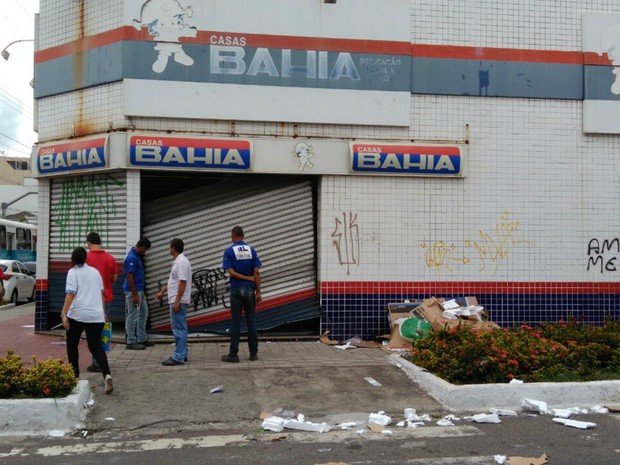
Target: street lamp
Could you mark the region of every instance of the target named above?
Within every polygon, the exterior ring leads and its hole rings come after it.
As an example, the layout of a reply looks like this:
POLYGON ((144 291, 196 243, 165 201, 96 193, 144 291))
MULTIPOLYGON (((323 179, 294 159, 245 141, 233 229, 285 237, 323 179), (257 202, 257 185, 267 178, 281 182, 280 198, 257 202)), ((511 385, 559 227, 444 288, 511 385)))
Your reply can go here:
POLYGON ((8 61, 10 54, 7 49, 12 45, 16 43, 23 42, 34 42, 34 39, 20 39, 22 40, 17 40, 10 43, 4 47, 0 54, 4 59, 8 61))

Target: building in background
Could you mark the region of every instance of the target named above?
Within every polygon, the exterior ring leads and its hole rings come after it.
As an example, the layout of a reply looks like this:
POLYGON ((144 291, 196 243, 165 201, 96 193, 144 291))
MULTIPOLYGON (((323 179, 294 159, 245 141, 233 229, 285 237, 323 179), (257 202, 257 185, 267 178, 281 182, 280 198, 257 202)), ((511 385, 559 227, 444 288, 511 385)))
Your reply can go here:
POLYGON ((32 178, 30 167, 30 158, 16 157, 0 156, 0 203, 10 204, 4 210, 5 217, 12 220, 26 222, 32 224, 37 224, 37 211, 38 205, 36 191, 37 193, 37 181, 32 178))
MULTIPOLYGON (((546 2, 457 0, 451 2, 392 0, 284 1, 111 0, 107 2, 50 0, 41 3, 35 50, 36 125, 40 138, 32 153, 32 167, 39 184, 37 330, 58 324, 70 254, 90 230, 100 231, 106 248, 120 261, 142 234, 154 243, 146 259, 148 297, 166 280, 168 240, 182 236, 195 271, 188 323, 193 330, 225 332, 229 326, 226 276, 220 262, 232 225, 243 225, 247 240, 261 251, 264 303, 257 309, 260 329, 291 327, 312 333, 329 330, 335 338, 371 337, 388 331, 386 304, 397 301, 475 295, 497 324, 532 323, 575 316, 594 323, 620 314, 618 272, 620 209, 618 90, 615 48, 620 10, 604 0, 546 2)), ((151 323, 154 330, 168 330, 167 306, 150 299, 151 323)), ((122 298, 118 287, 113 314, 122 319, 122 298)))

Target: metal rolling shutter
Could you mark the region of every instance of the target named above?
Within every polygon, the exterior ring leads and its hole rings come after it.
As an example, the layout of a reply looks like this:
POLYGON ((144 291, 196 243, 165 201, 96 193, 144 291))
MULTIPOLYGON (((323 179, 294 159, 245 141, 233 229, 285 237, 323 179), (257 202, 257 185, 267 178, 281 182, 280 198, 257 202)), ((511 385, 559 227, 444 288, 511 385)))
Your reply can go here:
MULTIPOLYGON (((97 231, 101 236, 104 248, 115 257, 117 262, 122 263, 126 252, 127 193, 125 172, 115 173, 93 174, 55 178, 51 180, 50 219, 50 259, 48 281, 49 310, 60 311, 64 300, 66 273, 70 266, 71 251, 78 246, 84 246, 86 235, 91 231, 97 231)), ((111 314, 117 319, 124 318, 124 299, 122 291, 122 280, 120 276, 114 287, 115 295, 111 314)))
MULTIPOLYGON (((260 329, 267 329, 286 322, 314 318, 321 314, 316 293, 314 206, 311 181, 293 181, 284 177, 238 176, 177 195, 154 201, 143 206, 144 234, 151 240, 153 247, 146 255, 147 295, 152 297, 160 285, 166 284, 172 262, 167 243, 176 236, 184 240, 186 253, 192 264, 194 275, 192 290, 193 301, 188 314, 190 327, 216 331, 227 329, 228 286, 227 274, 221 269, 223 252, 230 244, 230 229, 236 225, 241 225, 246 233, 246 241, 256 248, 263 265, 261 270, 263 296, 269 309, 257 312, 257 321, 260 329), (217 321, 209 321, 209 316, 218 315, 217 321)), ((169 323, 167 304, 149 300, 151 323, 154 328, 169 323)))

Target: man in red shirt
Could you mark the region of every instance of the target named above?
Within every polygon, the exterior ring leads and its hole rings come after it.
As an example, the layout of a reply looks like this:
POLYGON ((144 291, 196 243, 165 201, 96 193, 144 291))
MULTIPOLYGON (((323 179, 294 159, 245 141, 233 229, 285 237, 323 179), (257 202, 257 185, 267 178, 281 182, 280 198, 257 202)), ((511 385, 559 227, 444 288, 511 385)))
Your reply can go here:
MULTIPOLYGON (((108 316, 110 307, 113 299, 113 295, 112 284, 117 281, 118 277, 117 265, 114 257, 103 249, 101 243, 101 238, 97 232, 90 232, 86 238, 86 244, 89 251, 87 255, 86 262, 88 265, 98 270, 102 278, 104 287, 104 293, 106 320, 108 316)), ((87 371, 98 372, 102 371, 93 357, 91 365, 87 367, 87 371)))

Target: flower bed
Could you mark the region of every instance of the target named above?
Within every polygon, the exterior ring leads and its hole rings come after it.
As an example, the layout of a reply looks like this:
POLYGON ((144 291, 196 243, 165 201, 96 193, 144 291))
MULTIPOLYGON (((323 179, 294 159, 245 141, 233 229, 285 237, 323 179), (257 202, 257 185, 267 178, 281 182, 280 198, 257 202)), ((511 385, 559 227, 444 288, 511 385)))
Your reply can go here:
POLYGON ((477 332, 464 328, 445 330, 436 330, 414 343, 409 360, 418 366, 453 384, 505 383, 515 378, 527 382, 588 381, 620 378, 620 322, 609 321, 599 327, 590 326, 571 320, 567 322, 541 324, 535 328, 525 325, 512 329, 501 329, 485 332, 477 332))
POLYGON ((66 397, 76 387, 78 382, 71 367, 62 360, 49 358, 43 361, 37 361, 34 357, 32 366, 24 365, 20 357, 9 350, 6 357, 0 357, 0 399, 17 398, 53 398, 66 397))

